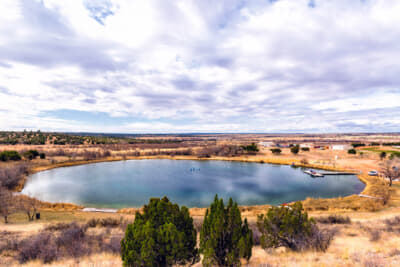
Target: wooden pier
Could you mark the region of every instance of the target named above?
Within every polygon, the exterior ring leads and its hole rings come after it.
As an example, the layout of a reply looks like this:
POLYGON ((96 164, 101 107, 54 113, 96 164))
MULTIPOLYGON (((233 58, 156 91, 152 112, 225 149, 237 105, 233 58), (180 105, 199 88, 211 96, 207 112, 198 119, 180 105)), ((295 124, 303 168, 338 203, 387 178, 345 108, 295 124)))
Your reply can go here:
POLYGON ((308 174, 313 177, 324 177, 326 175, 355 175, 355 173, 345 172, 318 172, 311 169, 307 170, 305 170, 304 173, 308 174))
POLYGON ((354 175, 357 173, 343 172, 319 172, 320 174, 325 175, 354 175))

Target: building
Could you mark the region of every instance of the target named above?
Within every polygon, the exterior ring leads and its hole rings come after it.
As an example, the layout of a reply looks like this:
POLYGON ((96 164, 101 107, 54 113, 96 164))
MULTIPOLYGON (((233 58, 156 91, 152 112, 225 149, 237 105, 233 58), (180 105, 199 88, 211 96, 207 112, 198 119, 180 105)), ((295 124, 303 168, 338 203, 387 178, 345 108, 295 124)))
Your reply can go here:
POLYGON ((276 145, 272 142, 259 142, 258 144, 263 147, 273 147, 276 145))
POLYGON ((347 150, 351 148, 352 148, 352 146, 347 144, 334 144, 336 145, 331 145, 329 148, 332 150, 347 150))
POLYGON ((309 143, 302 143, 301 145, 300 143, 300 148, 310 148, 310 150, 313 146, 313 144, 309 143))
POLYGON ((283 148, 288 148, 291 146, 288 144, 276 144, 276 147, 283 148))

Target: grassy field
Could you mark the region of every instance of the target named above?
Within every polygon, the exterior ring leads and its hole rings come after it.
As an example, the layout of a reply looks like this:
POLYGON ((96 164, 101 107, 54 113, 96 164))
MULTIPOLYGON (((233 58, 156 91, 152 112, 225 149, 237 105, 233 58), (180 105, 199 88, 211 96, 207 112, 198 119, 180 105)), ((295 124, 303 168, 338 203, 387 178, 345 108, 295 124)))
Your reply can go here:
MULTIPOLYGON (((400 234, 400 217, 395 217, 393 213, 398 213, 399 209, 390 208, 377 212, 351 213, 340 213, 351 218, 350 223, 341 224, 319 223, 319 228, 335 232, 333 242, 325 253, 312 251, 300 252, 294 252, 283 248, 264 250, 258 244, 253 248, 252 257, 248 263, 242 262, 251 266, 371 266, 398 266, 400 262, 400 234)), ((134 217, 130 215, 78 212, 42 212, 42 219, 27 224, 23 214, 17 214, 13 216, 9 225, 0 224, 1 232, 26 237, 32 234, 39 232, 47 226, 59 222, 68 222, 77 221, 82 224, 87 222, 92 218, 118 218, 122 217, 132 222, 134 217)), ((121 266, 122 262, 118 254, 110 253, 97 253, 74 259, 63 259, 47 266, 121 266)), ((18 262, 3 254, 0 262, 10 266, 20 266, 18 262)), ((316 218, 326 217, 328 213, 315 213, 311 212, 310 215, 316 218)), ((31 261, 23 266, 42 266, 40 261, 31 261)), ((202 216, 195 216, 195 224, 198 229, 202 220, 202 216)), ((97 227, 92 230, 98 232, 106 231, 107 228, 97 227)), ((250 225, 254 225, 256 217, 248 217, 250 225)), ((121 235, 121 230, 113 230, 111 235, 121 235)), ((194 266, 201 266, 200 263, 194 266)))

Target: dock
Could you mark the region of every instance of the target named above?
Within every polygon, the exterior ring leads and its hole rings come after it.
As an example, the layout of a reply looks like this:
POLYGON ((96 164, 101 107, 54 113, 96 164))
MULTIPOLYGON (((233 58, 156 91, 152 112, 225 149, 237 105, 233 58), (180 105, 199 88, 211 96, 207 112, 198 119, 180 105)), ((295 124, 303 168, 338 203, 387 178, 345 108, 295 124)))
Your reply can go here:
POLYGON ((308 174, 313 177, 323 177, 324 175, 313 170, 305 170, 304 173, 308 174))
POLYGON ((357 173, 343 172, 319 172, 323 175, 354 175, 357 173))
POLYGON ((355 173, 345 172, 319 172, 309 169, 311 170, 305 170, 304 173, 308 174, 313 177, 324 177, 326 175, 355 175, 355 173))

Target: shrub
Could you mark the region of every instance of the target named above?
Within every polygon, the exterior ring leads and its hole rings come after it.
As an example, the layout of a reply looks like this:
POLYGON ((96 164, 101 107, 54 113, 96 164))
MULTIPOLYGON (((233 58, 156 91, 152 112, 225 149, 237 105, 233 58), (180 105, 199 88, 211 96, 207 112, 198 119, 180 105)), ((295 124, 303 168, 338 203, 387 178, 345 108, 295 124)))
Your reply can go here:
POLYGON ((28 170, 28 166, 24 161, 23 163, 15 164, 10 167, 4 167, 0 168, 0 186, 6 187, 6 188, 11 190, 15 188, 15 187, 19 185, 20 181, 23 177, 23 175, 27 174, 28 170))
POLYGON ((163 199, 155 198, 150 199, 149 204, 144 206, 143 215, 137 212, 134 223, 128 225, 124 238, 121 242, 122 259, 125 266, 170 266, 178 264, 194 263, 199 260, 198 250, 196 248, 196 231, 193 225, 193 219, 190 217, 188 209, 184 206, 180 207, 176 204, 172 204, 165 196, 163 199))
POLYGON ((43 232, 35 236, 26 239, 19 244, 19 250, 18 259, 20 263, 24 263, 31 260, 38 259, 42 260, 45 263, 49 263, 57 259, 57 247, 50 233, 43 232))
POLYGON ((366 145, 363 143, 352 143, 353 148, 362 147, 366 145))
POLYGON ((308 147, 302 147, 301 150, 304 151, 310 151, 310 148, 308 147))
POLYGON ((16 161, 21 160, 21 158, 20 154, 16 151, 4 151, 0 153, 0 161, 7 161, 11 160, 12 161, 16 161))
POLYGON ((258 216, 257 223, 259 229, 262 234, 261 239, 261 246, 264 248, 274 248, 284 246, 296 251, 310 249, 314 249, 318 251, 326 251, 334 234, 321 232, 313 219, 309 219, 307 212, 303 212, 302 204, 297 202, 291 206, 272 207, 267 214, 258 216))
POLYGON ((87 227, 86 225, 80 225, 74 222, 69 224, 69 227, 62 230, 59 236, 56 241, 58 247, 64 249, 64 253, 75 258, 88 254, 88 247, 86 246, 84 241, 85 239, 87 227))
POLYGON ((355 149, 349 149, 348 152, 348 154, 356 154, 357 153, 355 149))
POLYGON ((296 154, 300 153, 299 152, 299 148, 300 150, 299 145, 294 145, 296 146, 292 146, 290 149, 291 153, 296 154))
POLYGON ((45 159, 46 157, 45 153, 39 153, 40 160, 41 159, 45 159))
POLYGON ((320 217, 315 219, 318 223, 327 224, 350 224, 351 222, 350 218, 347 216, 343 216, 335 214, 334 215, 330 215, 325 217, 320 217))
POLYGON ((97 226, 99 223, 99 219, 93 218, 92 218, 87 222, 87 226, 89 227, 93 227, 92 228, 97 226))
POLYGON ((59 223, 47 225, 44 229, 46 231, 57 231, 64 230, 70 228, 70 223, 65 223, 61 222, 59 223))
POLYGON ((39 157, 39 152, 36 150, 29 150, 25 152, 24 151, 23 155, 25 158, 30 160, 35 159, 38 155, 39 157))
POLYGON ((380 240, 381 238, 381 233, 379 229, 376 229, 368 228, 367 231, 369 235, 370 239, 368 239, 372 242, 375 242, 380 240))
POLYGON ((94 227, 98 226, 105 227, 116 227, 123 223, 123 221, 122 217, 119 219, 114 218, 110 217, 106 217, 108 218, 99 219, 93 218, 88 221, 87 224, 88 227, 94 227))
POLYGON ((250 230, 246 219, 242 223, 241 215, 236 202, 234 204, 231 198, 226 208, 224 206, 223 200, 216 195, 214 201, 206 212, 200 236, 200 250, 204 255, 202 263, 205 266, 235 266, 240 265, 240 258, 250 259, 251 255, 251 251, 253 244, 253 240, 252 231, 250 230))
POLYGON ((12 193, 6 188, 0 186, 0 217, 1 215, 4 219, 4 223, 8 223, 8 216, 12 214, 14 201, 12 193))
POLYGON ((256 144, 254 143, 250 144, 252 145, 242 146, 241 146, 245 151, 250 152, 258 152, 259 150, 256 144))
POLYGON ((108 242, 104 243, 102 243, 102 250, 105 252, 109 252, 113 253, 118 254, 121 252, 121 244, 122 236, 112 236, 108 242))
POLYGON ((103 227, 115 227, 119 226, 122 221, 122 217, 119 219, 114 218, 110 217, 106 217, 108 218, 103 218, 103 219, 99 221, 99 224, 103 227))
POLYGON ((282 150, 279 148, 274 148, 269 150, 274 154, 280 154, 282 150))
POLYGON ((253 234, 253 245, 260 245, 261 243, 261 235, 262 235, 257 226, 256 222, 250 222, 249 224, 249 228, 250 228, 253 234))
POLYGON ((304 165, 305 165, 309 164, 308 160, 306 158, 302 158, 304 159, 301 159, 300 163, 304 165))
POLYGON ((63 258, 76 258, 91 254, 103 252, 120 253, 120 245, 122 237, 121 233, 111 234, 108 228, 106 231, 96 231, 89 232, 86 225, 81 225, 73 222, 71 223, 60 223, 49 225, 43 230, 38 233, 23 239, 24 240, 18 240, 15 235, 12 236, 3 231, 0 235, 8 235, 6 243, 0 241, 0 254, 2 251, 15 252, 10 255, 13 255, 22 263, 32 260, 39 260, 44 263, 48 263, 63 258))

